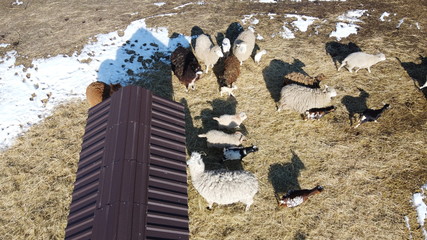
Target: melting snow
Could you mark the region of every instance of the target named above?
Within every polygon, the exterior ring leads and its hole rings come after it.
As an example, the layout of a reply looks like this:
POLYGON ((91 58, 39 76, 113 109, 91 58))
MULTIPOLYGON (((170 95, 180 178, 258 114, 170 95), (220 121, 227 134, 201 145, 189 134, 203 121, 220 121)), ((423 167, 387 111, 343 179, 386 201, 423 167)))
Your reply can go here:
POLYGON ((166 4, 165 2, 157 2, 159 3, 155 3, 153 4, 157 6, 160 7, 166 4))
POLYGON ((354 11, 349 11, 346 13, 338 17, 338 20, 343 22, 340 22, 336 23, 336 30, 332 32, 331 31, 330 37, 334 37, 339 41, 343 38, 347 37, 352 34, 357 34, 357 31, 360 26, 355 24, 357 22, 364 22, 358 19, 368 10, 352 10, 354 11))
POLYGON ((425 239, 427 239, 427 232, 424 226, 425 222, 427 218, 427 204, 422 200, 427 198, 426 197, 425 191, 427 191, 427 184, 426 184, 421 187, 421 191, 422 192, 413 194, 412 201, 413 205, 416 209, 417 215, 417 221, 419 225, 419 226, 422 230, 425 239))
MULTIPOLYGON (((380 17, 379 19, 382 21, 386 21, 385 20, 384 18, 390 16, 390 13, 386 12, 384 12, 380 17)), ((389 19, 388 21, 390 21, 389 19)))
POLYGON ((286 14, 285 17, 290 18, 294 18, 298 19, 290 24, 300 30, 302 32, 306 32, 309 26, 316 20, 319 18, 307 16, 302 15, 290 14, 286 14))

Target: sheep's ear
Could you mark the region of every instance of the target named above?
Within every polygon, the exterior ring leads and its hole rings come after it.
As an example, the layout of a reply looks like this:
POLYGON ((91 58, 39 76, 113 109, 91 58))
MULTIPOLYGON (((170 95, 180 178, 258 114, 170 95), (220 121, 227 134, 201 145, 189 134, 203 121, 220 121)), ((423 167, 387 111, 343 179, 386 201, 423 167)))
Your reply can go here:
POLYGON ((325 87, 323 91, 324 92, 328 92, 329 88, 328 85, 325 85, 325 87))

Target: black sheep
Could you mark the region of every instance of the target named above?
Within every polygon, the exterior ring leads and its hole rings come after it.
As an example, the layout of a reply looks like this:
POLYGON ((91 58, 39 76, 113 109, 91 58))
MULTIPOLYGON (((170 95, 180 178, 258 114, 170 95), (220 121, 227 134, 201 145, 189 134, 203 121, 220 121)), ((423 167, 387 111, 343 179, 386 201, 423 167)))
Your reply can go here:
POLYGON ((360 125, 366 122, 377 122, 377 120, 385 110, 389 108, 390 105, 389 104, 385 104, 381 109, 366 109, 360 116, 360 118, 359 123, 353 128, 357 128, 360 125))
POLYGON ((171 54, 171 66, 172 70, 182 84, 185 85, 187 92, 189 87, 193 90, 195 89, 195 81, 199 80, 201 73, 202 75, 201 67, 191 49, 188 49, 180 46, 171 54))
POLYGON ((258 151, 258 147, 256 146, 252 146, 250 147, 234 147, 224 148, 223 151, 223 161, 230 160, 241 160, 250 153, 258 151))

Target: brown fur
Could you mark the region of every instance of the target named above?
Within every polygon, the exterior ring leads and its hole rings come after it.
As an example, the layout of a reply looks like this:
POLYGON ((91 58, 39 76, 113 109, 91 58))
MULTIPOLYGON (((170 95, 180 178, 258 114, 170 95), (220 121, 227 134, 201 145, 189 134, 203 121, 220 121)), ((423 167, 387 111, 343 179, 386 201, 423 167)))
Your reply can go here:
POLYGON ((122 86, 119 84, 111 84, 109 85, 105 83, 98 81, 97 82, 93 82, 87 87, 86 92, 86 96, 87 100, 91 107, 92 107, 100 103, 111 96, 114 92, 118 91, 122 86))
POLYGON ((227 57, 224 62, 224 73, 222 77, 222 82, 229 87, 232 87, 232 84, 237 81, 238 76, 239 78, 240 72, 240 62, 235 55, 231 55, 227 57))
POLYGON ((284 85, 293 84, 301 84, 306 86, 319 87, 319 83, 326 78, 324 74, 320 74, 315 77, 310 77, 298 72, 293 72, 284 76, 284 85))

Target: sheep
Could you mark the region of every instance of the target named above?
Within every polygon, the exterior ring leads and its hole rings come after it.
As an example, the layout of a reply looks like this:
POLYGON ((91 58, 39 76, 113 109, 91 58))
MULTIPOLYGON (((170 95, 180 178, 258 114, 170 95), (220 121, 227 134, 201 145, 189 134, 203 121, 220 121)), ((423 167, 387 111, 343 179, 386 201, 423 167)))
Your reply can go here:
POLYGON ((377 122, 377 120, 385 110, 389 108, 391 106, 388 104, 384 104, 384 106, 380 109, 367 109, 360 114, 361 118, 360 116, 359 123, 353 128, 356 128, 360 126, 362 124, 366 122, 377 122))
POLYGON ((233 87, 223 86, 220 88, 220 96, 223 96, 223 94, 228 94, 228 96, 232 96, 235 97, 234 93, 232 92, 237 89, 239 88, 235 85, 231 86, 233 87))
POLYGON ((186 87, 186 92, 190 88, 195 91, 195 81, 199 80, 201 73, 202 75, 201 67, 196 58, 190 49, 185 48, 180 45, 171 55, 171 66, 172 70, 177 77, 180 82, 186 87))
POLYGON ((224 70, 223 74, 219 78, 219 82, 224 85, 227 85, 228 87, 232 87, 233 83, 236 82, 240 74, 240 66, 239 61, 235 55, 231 54, 225 59, 224 64, 224 70))
POLYGON ((313 120, 315 119, 319 120, 325 115, 336 110, 336 107, 334 106, 327 106, 329 107, 321 108, 314 108, 310 109, 305 112, 305 120, 309 120, 309 119, 313 120))
POLYGON ((90 107, 92 107, 100 103, 110 97, 113 93, 117 91, 122 87, 120 83, 116 84, 109 84, 109 85, 103 82, 98 81, 90 83, 86 89, 86 97, 90 107))
POLYGON ((249 147, 234 147, 224 148, 223 151, 223 161, 232 160, 238 160, 242 161, 244 157, 248 155, 249 153, 256 152, 259 150, 257 146, 253 146, 249 147))
POLYGON ((255 46, 255 36, 252 30, 248 29, 239 34, 239 35, 234 42, 233 46, 232 53, 237 57, 241 64, 250 57, 255 46))
POLYGON ((277 111, 280 111, 284 109, 291 109, 296 111, 302 114, 307 110, 314 108, 320 108, 325 107, 330 104, 332 97, 335 97, 337 95, 336 90, 325 85, 325 89, 315 88, 311 88, 295 84, 291 84, 283 87, 281 91, 281 98, 278 103, 277 111))
POLYGON ((247 116, 245 112, 240 112, 242 113, 232 115, 226 114, 222 115, 219 117, 213 117, 213 120, 216 120, 218 123, 220 129, 234 129, 240 126, 240 125, 247 117, 247 116))
POLYGON ((205 73, 208 73, 208 70, 209 66, 213 66, 218 60, 219 58, 224 56, 220 47, 218 46, 214 46, 213 44, 207 35, 203 34, 201 34, 196 40, 195 53, 196 57, 206 65, 206 68, 205 73))
POLYGON ((283 85, 293 84, 293 83, 307 86, 311 86, 317 88, 319 87, 319 83, 324 80, 326 79, 325 75, 321 73, 315 77, 310 77, 298 72, 293 72, 284 76, 284 80, 283 85))
POLYGON ((295 207, 301 204, 305 201, 308 200, 309 197, 313 195, 318 194, 323 191, 323 187, 318 185, 312 189, 292 190, 290 191, 279 200, 279 206, 286 207, 295 207))
POLYGON ((208 203, 208 209, 212 209, 213 204, 216 203, 220 205, 225 205, 240 202, 246 204, 245 211, 248 211, 253 203, 253 199, 258 190, 258 181, 254 174, 247 171, 240 170, 236 171, 229 171, 224 169, 212 170, 206 171, 204 163, 200 153, 192 152, 191 156, 187 163, 191 177, 191 180, 194 187, 198 192, 208 203))
POLYGON ((254 59, 255 63, 259 64, 260 61, 262 56, 268 52, 265 50, 263 50, 259 52, 254 56, 254 59))
POLYGON ((356 67, 356 73, 361 69, 363 68, 367 68, 368 72, 371 73, 370 67, 378 62, 386 60, 385 54, 381 53, 374 55, 369 54, 362 52, 356 52, 347 56, 343 61, 341 65, 338 69, 339 72, 341 68, 345 66, 350 71, 348 72, 352 72, 352 69, 356 67))
POLYGON ((224 38, 222 42, 222 49, 224 57, 227 57, 230 51, 231 47, 230 39, 226 38, 224 38))
POLYGON ((199 134, 198 137, 205 138, 207 138, 207 146, 209 147, 220 148, 231 147, 240 146, 245 139, 245 137, 241 132, 237 132, 232 134, 228 134, 221 131, 215 130, 211 130, 204 134, 199 134))

